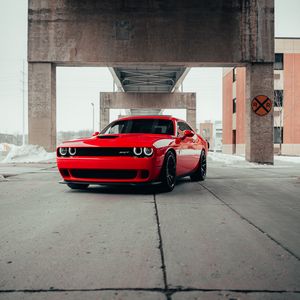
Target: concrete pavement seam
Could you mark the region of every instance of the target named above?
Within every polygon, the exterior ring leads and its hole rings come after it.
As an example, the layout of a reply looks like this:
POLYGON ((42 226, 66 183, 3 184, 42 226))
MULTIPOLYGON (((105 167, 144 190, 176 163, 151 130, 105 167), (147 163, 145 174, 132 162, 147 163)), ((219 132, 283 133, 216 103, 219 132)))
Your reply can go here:
POLYGON ((154 195, 153 193, 154 205, 155 215, 157 226, 157 230, 159 241, 159 245, 158 247, 160 251, 161 261, 161 267, 163 274, 164 286, 164 290, 166 294, 167 299, 170 299, 170 296, 168 292, 168 287, 167 274, 164 255, 163 242, 160 227, 160 222, 157 204, 156 197, 155 193, 154 195))
POLYGON ((181 287, 175 288, 168 288, 167 290, 163 288, 104 288, 70 289, 61 289, 57 288, 43 289, 14 289, 0 290, 0 294, 9 293, 32 293, 65 292, 95 292, 100 291, 98 292, 105 291, 129 291, 152 292, 157 292, 171 295, 175 293, 186 292, 232 292, 248 294, 255 293, 265 293, 276 294, 274 293, 282 294, 287 293, 300 294, 300 290, 284 290, 252 289, 254 290, 248 289, 212 289, 214 288, 208 289, 203 288, 181 287))
POLYGON ((300 257, 299 257, 292 251, 278 241, 262 229, 256 225, 251 221, 247 218, 245 217, 241 214, 235 209, 230 205, 222 199, 207 187, 205 185, 201 184, 200 185, 209 192, 217 199, 225 205, 231 210, 235 213, 242 219, 246 221, 247 223, 251 225, 266 236, 291 255, 299 261, 300 261, 300 257))

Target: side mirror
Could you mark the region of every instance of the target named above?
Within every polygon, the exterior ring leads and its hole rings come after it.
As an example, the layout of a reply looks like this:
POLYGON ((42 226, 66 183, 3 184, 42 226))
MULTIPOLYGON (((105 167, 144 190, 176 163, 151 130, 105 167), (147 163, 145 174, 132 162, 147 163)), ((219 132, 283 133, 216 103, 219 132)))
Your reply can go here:
POLYGON ((189 130, 185 130, 183 134, 183 136, 184 138, 189 137, 193 137, 195 133, 193 131, 189 130))
POLYGON ((92 136, 98 136, 100 134, 97 130, 96 132, 94 132, 92 136))

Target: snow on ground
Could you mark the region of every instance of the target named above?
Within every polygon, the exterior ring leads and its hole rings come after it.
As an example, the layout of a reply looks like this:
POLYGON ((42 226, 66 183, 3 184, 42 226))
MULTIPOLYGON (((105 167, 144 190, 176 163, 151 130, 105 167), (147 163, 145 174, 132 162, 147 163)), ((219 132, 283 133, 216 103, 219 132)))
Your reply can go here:
POLYGON ((245 158, 241 156, 225 154, 218 152, 209 152, 208 155, 208 159, 213 161, 218 162, 224 163, 228 165, 239 163, 243 163, 245 162, 245 158))
POLYGON ((21 163, 42 162, 50 162, 55 161, 56 156, 55 152, 51 153, 48 153, 43 147, 36 145, 28 145, 18 146, 9 144, 9 150, 6 156, 3 160, 0 161, 0 163, 17 163, 15 162, 21 163))
POLYGON ((246 161, 244 156, 233 155, 220 153, 221 152, 209 152, 208 155, 208 161, 211 161, 220 163, 224 166, 228 166, 236 168, 269 168, 274 166, 268 165, 251 163, 247 161, 246 161))
MULTIPOLYGON (((273 167, 272 165, 268 165, 252 163, 246 161, 244 156, 233 155, 225 154, 217 152, 209 152, 208 155, 208 160, 221 163, 224 165, 230 165, 231 167, 256 168, 263 168, 261 167, 268 168, 273 167)), ((276 167, 279 164, 283 165, 281 164, 287 163, 290 165, 294 163, 300 163, 300 156, 275 156, 274 159, 274 163, 276 167)))
POLYGON ((300 156, 275 156, 275 162, 278 161, 287 162, 296 163, 300 163, 300 156))

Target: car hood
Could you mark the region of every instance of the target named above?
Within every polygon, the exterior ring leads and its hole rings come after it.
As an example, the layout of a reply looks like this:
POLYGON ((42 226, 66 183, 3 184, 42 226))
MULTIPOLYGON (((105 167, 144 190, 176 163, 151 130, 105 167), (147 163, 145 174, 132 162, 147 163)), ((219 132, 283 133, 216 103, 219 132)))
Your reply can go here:
POLYGON ((122 134, 116 135, 111 134, 107 135, 99 135, 94 137, 82 139, 67 141, 59 145, 61 147, 150 147, 154 145, 157 148, 165 146, 169 144, 174 141, 174 137, 169 135, 155 134, 122 134))

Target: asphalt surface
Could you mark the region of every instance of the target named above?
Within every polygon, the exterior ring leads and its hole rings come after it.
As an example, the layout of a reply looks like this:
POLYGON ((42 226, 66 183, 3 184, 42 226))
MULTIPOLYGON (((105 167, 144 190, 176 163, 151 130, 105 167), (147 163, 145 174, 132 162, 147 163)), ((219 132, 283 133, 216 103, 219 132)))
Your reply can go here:
POLYGON ((207 181, 193 184, 188 178, 180 180, 172 193, 160 193, 151 188, 117 187, 92 187, 85 191, 74 191, 58 183, 60 177, 53 164, 0 165, 0 199, 0 299, 63 299, 190 299, 300 299, 300 164, 285 163, 272 167, 245 167, 227 166, 221 163, 210 162, 207 181))

